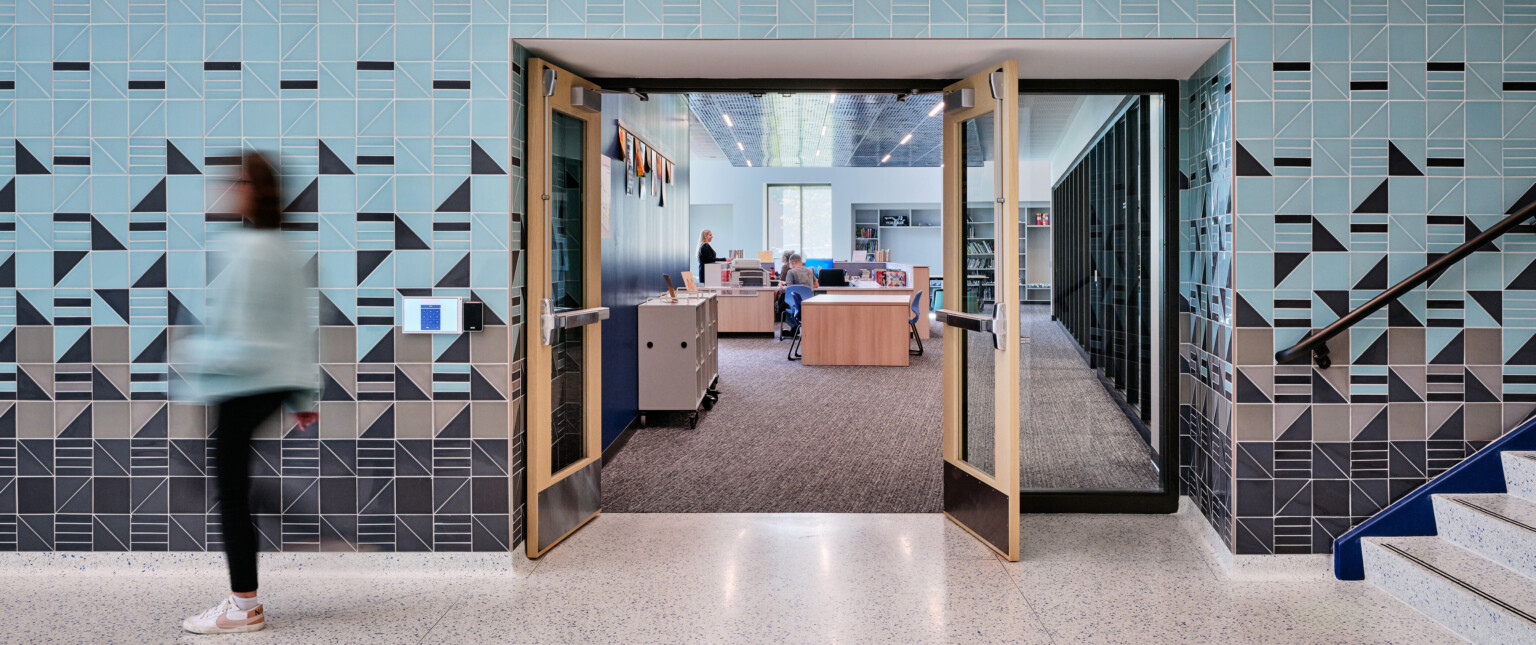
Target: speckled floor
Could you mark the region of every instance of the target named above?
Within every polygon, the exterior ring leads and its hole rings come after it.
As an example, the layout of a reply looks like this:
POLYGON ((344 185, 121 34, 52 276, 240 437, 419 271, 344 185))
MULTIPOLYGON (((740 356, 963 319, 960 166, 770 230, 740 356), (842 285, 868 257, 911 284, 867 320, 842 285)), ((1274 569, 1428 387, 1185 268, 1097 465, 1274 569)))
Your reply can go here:
POLYGON ((325 567, 329 554, 265 561, 263 593, 272 627, 246 636, 194 637, 178 633, 181 618, 218 600, 225 578, 213 559, 171 554, 151 556, 0 554, 0 643, 161 643, 174 641, 320 643, 1157 643, 1457 643, 1455 636, 1364 582, 1239 582, 1222 577, 1203 543, 1179 516, 1026 516, 1023 563, 1004 563, 938 514, 606 514, 537 563, 510 555, 497 573, 478 573, 460 557, 446 576, 421 572, 432 567, 391 561, 388 574, 367 575, 367 559, 356 555, 340 568, 325 567))

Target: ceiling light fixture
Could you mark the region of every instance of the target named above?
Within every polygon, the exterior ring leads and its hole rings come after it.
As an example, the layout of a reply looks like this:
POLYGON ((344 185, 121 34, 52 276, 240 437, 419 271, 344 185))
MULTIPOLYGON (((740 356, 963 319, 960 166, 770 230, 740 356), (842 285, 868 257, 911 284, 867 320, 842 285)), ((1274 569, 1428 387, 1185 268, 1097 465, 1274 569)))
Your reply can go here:
POLYGON ((881 163, 885 163, 889 161, 889 160, 891 156, 889 153, 882 158, 881 163))
POLYGON ((735 143, 738 147, 738 150, 743 151, 744 151, 744 145, 740 142, 739 141, 735 143))
POLYGON ((912 133, 907 133, 901 140, 898 145, 904 145, 908 143, 912 139, 913 135, 912 133))
POLYGON ((927 116, 930 117, 936 116, 938 114, 942 111, 944 105, 942 101, 934 105, 934 106, 930 111, 927 116))
POLYGON ((728 114, 722 112, 722 117, 728 127, 734 127, 733 123, 731 119, 728 114))
POLYGON ((837 94, 834 92, 829 95, 829 105, 834 104, 837 98, 837 94))
POLYGON ((824 137, 826 134, 827 127, 828 126, 824 125, 821 127, 820 136, 824 137))
POLYGON ((746 164, 748 167, 752 167, 753 165, 751 160, 749 158, 747 161, 746 159, 746 164))

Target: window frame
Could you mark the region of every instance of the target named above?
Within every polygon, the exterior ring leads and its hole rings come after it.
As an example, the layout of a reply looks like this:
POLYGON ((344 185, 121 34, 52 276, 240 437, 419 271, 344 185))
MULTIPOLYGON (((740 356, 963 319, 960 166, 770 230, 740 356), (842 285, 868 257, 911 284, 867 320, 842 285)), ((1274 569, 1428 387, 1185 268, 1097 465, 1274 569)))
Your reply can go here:
POLYGON ((835 220, 835 209, 832 202, 832 184, 828 182, 765 182, 762 194, 763 201, 762 218, 764 248, 771 250, 776 256, 781 252, 771 245, 771 209, 774 202, 771 195, 774 188, 800 188, 801 219, 800 234, 796 244, 792 246, 786 244, 784 248, 793 248, 804 257, 804 240, 805 221, 804 216, 804 188, 825 188, 828 192, 828 231, 832 255, 836 253, 835 237, 836 233, 835 220))

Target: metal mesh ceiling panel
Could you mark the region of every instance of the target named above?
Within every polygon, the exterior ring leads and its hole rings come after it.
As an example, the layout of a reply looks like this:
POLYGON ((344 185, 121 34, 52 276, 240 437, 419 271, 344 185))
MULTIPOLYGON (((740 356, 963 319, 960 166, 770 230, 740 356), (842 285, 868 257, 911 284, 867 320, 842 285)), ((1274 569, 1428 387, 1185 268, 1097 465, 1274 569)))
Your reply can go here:
POLYGON ((914 95, 902 100, 890 94, 840 94, 810 93, 776 94, 696 93, 688 96, 695 117, 733 166, 775 167, 815 166, 832 167, 938 167, 942 161, 942 117, 933 109, 942 101, 939 94, 914 95), (913 137, 903 145, 901 141, 909 134, 913 137))

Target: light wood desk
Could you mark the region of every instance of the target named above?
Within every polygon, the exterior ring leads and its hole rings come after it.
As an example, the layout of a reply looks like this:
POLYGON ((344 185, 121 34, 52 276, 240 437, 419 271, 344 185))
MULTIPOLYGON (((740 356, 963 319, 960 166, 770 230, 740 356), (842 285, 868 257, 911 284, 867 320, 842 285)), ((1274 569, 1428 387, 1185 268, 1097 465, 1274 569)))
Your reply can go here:
POLYGON ((823 294, 802 302, 802 361, 809 365, 870 365, 907 366, 909 362, 908 345, 909 341, 910 295, 823 294))
POLYGON ((700 287, 704 290, 712 291, 717 295, 718 309, 718 331, 729 333, 737 332, 770 333, 774 331, 775 320, 774 309, 777 287, 700 287))

